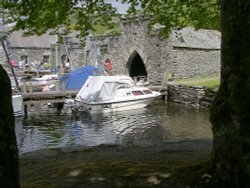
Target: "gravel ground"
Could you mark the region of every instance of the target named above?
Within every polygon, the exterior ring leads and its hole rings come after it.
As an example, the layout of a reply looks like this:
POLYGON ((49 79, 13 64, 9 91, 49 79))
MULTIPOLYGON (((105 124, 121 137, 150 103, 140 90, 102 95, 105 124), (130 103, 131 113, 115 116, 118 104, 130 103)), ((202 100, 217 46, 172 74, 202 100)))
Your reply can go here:
POLYGON ((189 141, 175 142, 158 145, 143 147, 136 146, 126 147, 115 145, 102 145, 95 147, 79 147, 58 149, 42 150, 30 153, 25 153, 20 156, 20 180, 22 188, 71 188, 82 187, 86 188, 99 187, 171 187, 185 187, 185 181, 181 178, 172 178, 173 174, 182 173, 182 169, 205 162, 209 159, 212 147, 212 140, 193 140, 189 141))

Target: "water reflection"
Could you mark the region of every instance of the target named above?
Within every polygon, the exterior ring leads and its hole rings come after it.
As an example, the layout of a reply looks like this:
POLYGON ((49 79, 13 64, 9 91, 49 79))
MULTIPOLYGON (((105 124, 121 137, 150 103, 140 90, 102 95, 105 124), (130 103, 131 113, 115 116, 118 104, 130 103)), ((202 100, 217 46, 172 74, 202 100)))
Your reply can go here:
POLYGON ((198 110, 176 104, 170 103, 165 104, 164 101, 158 101, 158 103, 147 108, 122 112, 113 114, 102 114, 94 115, 80 114, 76 116, 72 116, 66 115, 62 116, 52 111, 41 111, 38 113, 30 115, 28 119, 16 119, 16 130, 19 152, 22 153, 48 148, 57 148, 82 145, 87 146, 95 146, 101 144, 143 145, 159 144, 159 143, 179 140, 198 139, 211 139, 212 135, 207 110, 198 110))

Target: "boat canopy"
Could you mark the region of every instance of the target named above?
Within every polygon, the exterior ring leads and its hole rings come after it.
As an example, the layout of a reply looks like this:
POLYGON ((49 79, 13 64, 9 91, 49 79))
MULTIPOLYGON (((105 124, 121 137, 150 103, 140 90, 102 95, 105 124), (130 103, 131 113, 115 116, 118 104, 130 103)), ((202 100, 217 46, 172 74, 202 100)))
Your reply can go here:
POLYGON ((114 99, 115 94, 116 90, 121 88, 132 87, 134 84, 133 80, 128 76, 89 76, 87 80, 76 96, 76 100, 85 102, 86 103, 95 102, 99 102, 108 101, 114 99))
POLYGON ((70 72, 70 73, 65 74, 61 77, 59 78, 60 80, 60 88, 62 88, 61 84, 64 82, 65 82, 65 89, 68 90, 80 90, 83 85, 89 76, 94 74, 94 71, 95 67, 93 66, 84 66, 86 67, 81 67, 75 70, 70 72))

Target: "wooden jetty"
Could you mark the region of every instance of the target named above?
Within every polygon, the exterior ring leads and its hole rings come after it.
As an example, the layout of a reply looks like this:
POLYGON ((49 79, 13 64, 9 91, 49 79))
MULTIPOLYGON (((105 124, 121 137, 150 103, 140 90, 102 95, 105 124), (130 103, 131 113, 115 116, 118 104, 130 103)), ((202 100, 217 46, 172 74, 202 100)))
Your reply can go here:
POLYGON ((63 82, 61 89, 59 86, 59 81, 57 80, 53 80, 55 81, 43 82, 25 82, 22 84, 22 88, 23 104, 26 105, 32 104, 53 103, 62 103, 66 101, 64 100, 71 98, 75 98, 75 97, 78 92, 79 91, 68 91, 65 89, 65 85, 63 82), (43 87, 50 87, 47 85, 52 85, 50 84, 55 84, 55 89, 52 91, 43 91, 43 87))
POLYGON ((23 104, 26 105, 34 104, 51 103, 64 103, 66 99, 72 98, 76 98, 75 97, 78 92, 79 91, 49 91, 47 92, 42 92, 24 93, 23 96, 23 104))
POLYGON ((64 105, 61 105, 68 99, 74 98, 72 99, 74 99, 78 92, 79 91, 67 91, 64 84, 63 83, 60 89, 59 85, 59 81, 57 80, 53 80, 55 81, 43 82, 23 82, 22 85, 22 89, 23 103, 24 115, 27 117, 29 107, 34 105, 45 104, 57 104, 57 107, 60 108, 64 105), (55 90, 53 91, 42 91, 44 86, 45 87, 51 84, 55 84, 55 90))

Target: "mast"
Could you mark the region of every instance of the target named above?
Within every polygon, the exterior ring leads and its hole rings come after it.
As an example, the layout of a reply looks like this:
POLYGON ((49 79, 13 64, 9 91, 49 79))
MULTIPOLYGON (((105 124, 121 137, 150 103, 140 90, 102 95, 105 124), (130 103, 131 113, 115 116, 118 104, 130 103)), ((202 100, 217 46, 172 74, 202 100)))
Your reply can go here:
POLYGON ((68 59, 70 64, 69 67, 72 67, 72 60, 69 52, 68 47, 66 43, 65 38, 63 38, 64 47, 66 52, 67 57, 67 61, 68 59))
POLYGON ((14 55, 11 49, 10 42, 9 40, 8 42, 7 35, 4 28, 2 24, 2 22, 0 19, 0 25, 2 29, 2 32, 0 32, 1 34, 0 38, 1 44, 5 53, 8 65, 9 65, 11 72, 14 78, 15 84, 18 91, 19 93, 20 91, 20 89, 18 81, 14 70, 11 64, 11 60, 10 59, 9 54, 12 53, 11 55, 14 55), (6 46, 4 42, 4 41, 6 41, 6 46), (8 48, 8 50, 6 49, 8 48), (7 45, 7 48, 6 47, 7 45))
MULTIPOLYGON (((97 68, 95 74, 96 75, 101 76, 99 75, 104 75, 104 67, 102 61, 101 53, 100 48, 95 41, 94 37, 92 40, 94 49, 95 51, 95 55, 96 61, 95 65, 97 68)), ((91 35, 90 35, 91 37, 93 36, 91 35)))
POLYGON ((10 67, 10 69, 14 78, 16 86, 18 91, 20 92, 20 90, 17 78, 14 70, 11 64, 10 58, 8 54, 7 50, 2 37, 1 38, 1 44, 5 53, 7 60, 8 63, 10 67))

